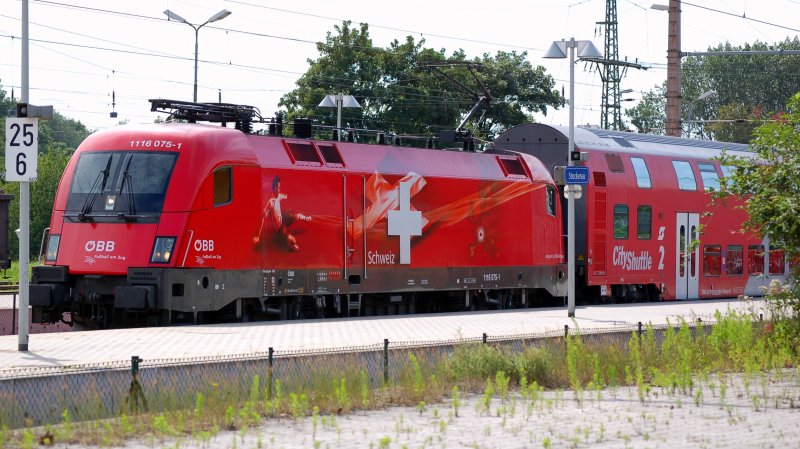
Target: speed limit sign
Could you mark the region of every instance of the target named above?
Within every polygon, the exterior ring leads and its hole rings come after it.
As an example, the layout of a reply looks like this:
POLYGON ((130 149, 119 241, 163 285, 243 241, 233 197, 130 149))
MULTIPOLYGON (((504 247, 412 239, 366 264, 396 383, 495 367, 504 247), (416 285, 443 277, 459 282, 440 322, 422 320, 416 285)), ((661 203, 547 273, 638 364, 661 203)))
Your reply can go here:
POLYGON ((5 135, 6 140, 5 163, 5 181, 22 181, 27 182, 36 180, 38 173, 38 118, 6 118, 5 135))

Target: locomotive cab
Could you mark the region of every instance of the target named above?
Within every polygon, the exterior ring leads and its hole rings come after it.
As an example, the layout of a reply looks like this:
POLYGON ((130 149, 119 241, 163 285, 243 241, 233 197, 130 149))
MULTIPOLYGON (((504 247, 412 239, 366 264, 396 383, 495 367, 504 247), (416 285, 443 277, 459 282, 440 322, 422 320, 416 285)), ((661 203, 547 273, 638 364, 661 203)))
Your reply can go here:
POLYGON ((106 323, 108 309, 101 305, 111 300, 116 308, 147 310, 155 307, 156 292, 153 287, 126 286, 127 265, 168 264, 174 251, 175 236, 156 236, 170 179, 178 157, 177 153, 127 150, 82 151, 69 167, 57 199, 51 229, 45 244, 44 265, 33 269, 30 300, 35 312, 33 319, 42 322, 57 322, 65 311, 71 311, 76 318, 106 323))

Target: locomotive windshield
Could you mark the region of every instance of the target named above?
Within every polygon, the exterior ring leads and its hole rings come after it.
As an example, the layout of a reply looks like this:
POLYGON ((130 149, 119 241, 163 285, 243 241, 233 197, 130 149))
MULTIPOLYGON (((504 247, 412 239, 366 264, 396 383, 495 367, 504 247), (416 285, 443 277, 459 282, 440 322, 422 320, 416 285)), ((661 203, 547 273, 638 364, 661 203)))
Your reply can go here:
POLYGON ((161 212, 168 183, 177 157, 176 153, 116 151, 83 153, 79 158, 73 178, 66 209, 67 212, 76 212, 81 220, 87 217, 123 217, 127 219, 135 219, 141 214, 156 214, 161 212))

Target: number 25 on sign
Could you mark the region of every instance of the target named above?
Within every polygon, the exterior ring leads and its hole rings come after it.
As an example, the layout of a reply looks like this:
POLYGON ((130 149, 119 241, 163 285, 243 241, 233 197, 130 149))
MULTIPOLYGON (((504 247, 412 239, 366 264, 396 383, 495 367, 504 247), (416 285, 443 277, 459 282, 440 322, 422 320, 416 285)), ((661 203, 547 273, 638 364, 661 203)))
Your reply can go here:
POLYGON ((6 146, 5 151, 5 181, 31 182, 36 180, 38 173, 38 118, 6 118, 5 133, 6 146))

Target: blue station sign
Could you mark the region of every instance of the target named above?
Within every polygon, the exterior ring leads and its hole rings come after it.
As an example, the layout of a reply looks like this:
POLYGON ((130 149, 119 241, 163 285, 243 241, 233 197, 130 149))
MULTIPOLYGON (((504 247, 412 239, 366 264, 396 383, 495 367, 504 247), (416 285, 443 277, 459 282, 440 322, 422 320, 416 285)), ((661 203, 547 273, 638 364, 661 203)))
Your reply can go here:
POLYGON ((586 185, 589 183, 590 175, 588 167, 582 166, 565 166, 564 179, 565 183, 569 185, 586 185))

